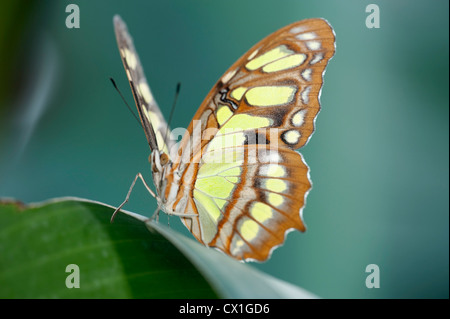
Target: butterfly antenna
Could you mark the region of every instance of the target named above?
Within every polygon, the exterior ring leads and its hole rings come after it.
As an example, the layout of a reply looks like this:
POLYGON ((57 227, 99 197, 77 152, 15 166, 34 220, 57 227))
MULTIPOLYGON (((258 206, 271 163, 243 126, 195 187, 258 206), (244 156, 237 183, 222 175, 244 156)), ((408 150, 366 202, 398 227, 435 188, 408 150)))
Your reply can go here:
POLYGON ((112 83, 115 89, 119 94, 121 98, 125 104, 128 108, 131 113, 132 113, 134 117, 141 127, 142 127, 142 123, 141 122, 138 118, 136 114, 133 110, 129 105, 125 99, 123 95, 119 89, 118 88, 113 78, 110 78, 110 80, 112 83))
POLYGON ((166 135, 164 141, 167 141, 169 134, 169 129, 170 125, 174 112, 177 101, 179 96, 181 84, 182 83, 178 82, 176 88, 175 96, 174 99, 173 103, 169 116, 166 129, 166 135))

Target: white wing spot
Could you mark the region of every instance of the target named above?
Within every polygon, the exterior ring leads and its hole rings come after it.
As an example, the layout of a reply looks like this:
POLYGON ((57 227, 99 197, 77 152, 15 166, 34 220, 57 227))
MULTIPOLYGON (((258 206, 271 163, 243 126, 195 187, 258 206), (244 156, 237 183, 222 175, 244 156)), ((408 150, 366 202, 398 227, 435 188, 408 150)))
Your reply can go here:
POLYGON ((304 27, 300 26, 297 26, 293 28, 290 31, 290 33, 296 34, 301 32, 305 30, 304 27))
POLYGON ((283 140, 287 143, 293 145, 297 144, 299 142, 301 135, 297 130, 289 130, 283 133, 283 140))
POLYGON ((316 38, 317 37, 315 33, 313 32, 309 32, 305 33, 302 33, 297 35, 296 38, 300 40, 312 40, 316 38))
POLYGON ((304 118, 306 113, 306 110, 303 109, 295 113, 293 117, 292 118, 292 124, 296 127, 300 127, 302 126, 304 122, 304 118))
POLYGON ((323 58, 324 57, 322 52, 321 52, 319 53, 318 53, 314 55, 312 60, 310 61, 310 65, 312 65, 321 61, 323 58))
POLYGON ((237 69, 234 70, 229 72, 222 77, 221 81, 225 84, 236 74, 237 70, 237 69))
POLYGON ((253 59, 256 55, 258 53, 259 49, 256 49, 256 50, 252 52, 248 58, 248 60, 249 60, 253 59))
POLYGON ((285 177, 287 174, 285 169, 283 166, 276 164, 267 164, 260 167, 259 173, 261 176, 276 177, 285 177))
POLYGON ((307 81, 311 81, 312 70, 308 68, 309 69, 305 69, 301 74, 303 78, 307 81))
POLYGON ((137 64, 137 60, 135 54, 130 51, 129 50, 125 48, 123 52, 124 54, 125 59, 127 63, 128 67, 134 70, 136 68, 137 64))
POLYGON ((154 102, 154 99, 151 92, 149 87, 147 83, 144 81, 145 82, 140 82, 138 87, 139 91, 147 104, 150 104, 154 102))
POLYGON ((277 151, 273 150, 269 150, 267 151, 261 151, 259 154, 259 161, 262 163, 277 163, 282 162, 282 159, 280 155, 277 151))
POLYGON ((321 43, 318 41, 310 41, 306 42, 306 47, 307 45, 308 49, 313 51, 318 50, 321 48, 321 43))
POLYGON ((305 105, 309 103, 309 94, 311 90, 311 86, 306 87, 303 91, 302 90, 301 97, 302 101, 305 105))

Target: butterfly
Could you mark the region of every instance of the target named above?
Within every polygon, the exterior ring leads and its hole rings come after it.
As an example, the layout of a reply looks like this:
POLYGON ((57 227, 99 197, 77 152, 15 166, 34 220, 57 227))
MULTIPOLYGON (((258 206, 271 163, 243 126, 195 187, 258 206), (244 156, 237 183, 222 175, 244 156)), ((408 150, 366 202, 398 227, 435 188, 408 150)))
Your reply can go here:
POLYGON ((126 202, 137 178, 141 179, 148 190, 157 199, 158 209, 170 215, 179 216, 186 227, 200 243, 215 248, 236 259, 243 261, 266 261, 275 248, 283 244, 287 233, 292 230, 306 231, 302 213, 311 184, 308 167, 301 154, 295 151, 307 143, 314 130, 315 120, 320 108, 319 100, 325 69, 335 50, 335 34, 328 22, 322 19, 309 19, 293 23, 278 30, 257 43, 231 66, 213 87, 195 114, 180 142, 175 140, 152 94, 131 37, 123 20, 117 14, 113 20, 119 51, 151 152, 149 159, 156 193, 148 186, 140 173, 135 178, 125 201, 116 211, 126 202))

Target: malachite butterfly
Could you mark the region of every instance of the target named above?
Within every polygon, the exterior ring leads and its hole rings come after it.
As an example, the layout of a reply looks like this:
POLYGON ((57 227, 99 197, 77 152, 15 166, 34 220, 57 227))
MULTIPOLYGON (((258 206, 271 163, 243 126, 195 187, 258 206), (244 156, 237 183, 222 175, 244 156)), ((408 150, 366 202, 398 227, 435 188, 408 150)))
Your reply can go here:
POLYGON ((283 243, 288 232, 294 229, 305 231, 302 213, 311 184, 308 167, 301 154, 295 151, 306 144, 314 130, 314 123, 320 108, 319 100, 325 69, 335 50, 335 36, 332 27, 324 19, 309 19, 293 23, 271 34, 256 44, 232 65, 213 87, 195 114, 180 143, 173 139, 168 126, 150 90, 132 40, 122 19, 116 15, 113 20, 119 50, 151 151, 150 160, 156 193, 152 191, 139 172, 132 185, 140 177, 151 194, 156 198, 159 209, 170 215, 179 216, 184 224, 199 242, 207 246, 216 248, 235 259, 263 261, 267 260, 275 248, 283 243))

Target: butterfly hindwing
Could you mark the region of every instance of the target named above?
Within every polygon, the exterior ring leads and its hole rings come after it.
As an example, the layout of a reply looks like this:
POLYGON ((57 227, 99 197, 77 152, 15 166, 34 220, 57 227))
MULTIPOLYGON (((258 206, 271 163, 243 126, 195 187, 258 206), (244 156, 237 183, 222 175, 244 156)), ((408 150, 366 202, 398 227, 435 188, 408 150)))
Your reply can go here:
POLYGON ((257 148, 246 146, 224 149, 224 156, 229 162, 214 163, 213 154, 206 154, 205 159, 209 163, 200 163, 193 191, 193 197, 189 210, 198 211, 198 218, 182 219, 188 227, 195 234, 200 234, 198 240, 210 246, 218 248, 229 255, 241 260, 249 259, 264 260, 268 257, 273 248, 283 243, 286 231, 293 228, 302 231, 306 230, 301 218, 301 210, 304 205, 305 197, 300 195, 306 193, 311 185, 308 178, 304 178, 308 173, 308 168, 300 154, 287 148, 274 149, 269 146, 264 146, 257 148))

